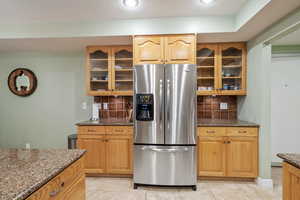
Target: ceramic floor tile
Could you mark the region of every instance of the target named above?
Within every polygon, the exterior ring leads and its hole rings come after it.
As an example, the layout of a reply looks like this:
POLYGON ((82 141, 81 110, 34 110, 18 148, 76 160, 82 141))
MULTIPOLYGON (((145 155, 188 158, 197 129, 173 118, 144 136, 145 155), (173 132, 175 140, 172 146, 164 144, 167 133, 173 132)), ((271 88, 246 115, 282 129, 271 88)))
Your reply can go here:
POLYGON ((96 191, 96 192, 88 194, 86 200, 145 200, 146 194, 145 192, 141 191, 119 192, 115 191, 114 192, 100 191, 96 191))
POLYGON ((133 187, 132 179, 128 178, 110 178, 94 177, 96 178, 87 177, 86 182, 86 186, 87 200, 192 200, 196 199, 205 200, 282 200, 282 189, 281 176, 282 170, 280 168, 272 170, 272 178, 274 178, 274 190, 267 190, 260 188, 253 182, 223 181, 208 181, 202 180, 197 182, 197 191, 193 191, 189 188, 171 188, 149 187, 139 187, 138 190, 134 190, 133 187))

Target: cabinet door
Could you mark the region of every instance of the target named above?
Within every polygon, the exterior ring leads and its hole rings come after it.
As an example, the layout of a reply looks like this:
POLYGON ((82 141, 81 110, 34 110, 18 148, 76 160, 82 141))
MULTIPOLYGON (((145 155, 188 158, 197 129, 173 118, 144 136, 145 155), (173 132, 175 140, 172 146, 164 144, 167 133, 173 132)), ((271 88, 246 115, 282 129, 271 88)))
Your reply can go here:
POLYGON ((112 48, 112 85, 113 95, 132 95, 133 93, 133 55, 132 46, 118 46, 112 48))
POLYGON ((197 65, 197 83, 198 95, 210 95, 217 94, 219 77, 218 74, 218 45, 216 44, 198 44, 197 47, 196 63, 197 65))
POLYGON ((111 48, 109 47, 87 47, 86 60, 86 79, 87 93, 92 96, 109 95, 111 92, 111 48))
POLYGON ((105 173, 106 164, 105 159, 106 161, 105 139, 105 136, 97 135, 80 135, 77 141, 77 145, 79 149, 83 149, 87 150, 87 152, 85 156, 84 164, 86 173, 105 173))
POLYGON ((225 158, 226 154, 224 141, 223 137, 202 137, 198 136, 198 176, 225 176, 225 158))
POLYGON ((83 176, 81 176, 65 193, 63 193, 60 199, 63 200, 85 200, 85 195, 86 197, 85 190, 85 177, 83 176))
POLYGON ((219 60, 220 58, 219 75, 220 79, 219 83, 219 88, 222 89, 221 92, 222 95, 246 95, 246 57, 247 53, 246 50, 246 45, 243 43, 228 43, 224 44, 220 44, 220 55, 219 60))
POLYGON ((195 43, 196 45, 195 39, 195 35, 182 35, 178 36, 171 36, 165 37, 165 57, 166 63, 171 64, 178 64, 176 63, 185 64, 195 64, 195 58, 196 52, 195 43))
POLYGON ((227 175, 230 177, 246 177, 253 178, 257 177, 258 173, 258 144, 257 137, 229 137, 228 141, 227 142, 227 175))
POLYGON ((299 200, 300 198, 300 170, 297 168, 285 162, 283 164, 283 200, 299 200))
POLYGON ((135 36, 133 41, 134 47, 134 64, 160 64, 164 63, 164 38, 160 36, 135 36))
POLYGON ((132 145, 133 145, 132 141, 132 137, 131 135, 127 135, 123 136, 124 135, 117 135, 113 136, 109 135, 111 136, 107 136, 107 173, 114 174, 132 174, 132 145))

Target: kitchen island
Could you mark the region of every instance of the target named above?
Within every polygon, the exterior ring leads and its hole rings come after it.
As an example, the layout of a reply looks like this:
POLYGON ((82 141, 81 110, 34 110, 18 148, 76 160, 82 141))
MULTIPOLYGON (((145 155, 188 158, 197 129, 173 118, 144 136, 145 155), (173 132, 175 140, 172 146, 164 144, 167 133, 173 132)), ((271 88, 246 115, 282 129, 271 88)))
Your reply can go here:
POLYGON ((284 160, 283 165, 283 200, 299 200, 300 198, 300 154, 285 153, 281 153, 277 155, 284 160))
POLYGON ((21 200, 25 199, 30 200, 46 200, 50 198, 54 200, 58 199, 71 200, 85 200, 85 177, 83 171, 83 156, 86 152, 83 150, 73 150, 53 149, 43 150, 33 149, 29 150, 25 149, 0 149, 0 200, 21 200))

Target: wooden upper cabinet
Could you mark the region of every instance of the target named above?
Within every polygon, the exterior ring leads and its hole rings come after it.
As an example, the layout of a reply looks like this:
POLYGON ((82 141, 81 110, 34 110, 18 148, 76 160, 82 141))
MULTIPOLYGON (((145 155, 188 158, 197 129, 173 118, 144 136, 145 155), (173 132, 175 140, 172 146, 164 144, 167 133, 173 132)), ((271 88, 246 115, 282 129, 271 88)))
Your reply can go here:
POLYGON ((258 176, 258 150, 257 137, 229 137, 228 142, 229 143, 227 147, 227 173, 229 177, 245 177, 254 178, 258 176))
POLYGON ((220 52, 219 61, 220 65, 219 76, 220 76, 219 87, 221 94, 226 95, 245 95, 246 93, 246 56, 247 58, 246 43, 225 43, 220 45, 220 52))
POLYGON ((225 172, 226 166, 225 168, 226 160, 226 149, 223 137, 202 137, 198 136, 198 168, 198 176, 225 176, 226 170, 225 172))
POLYGON ((132 95, 133 93, 133 53, 132 46, 118 46, 112 48, 112 65, 111 72, 112 76, 111 80, 112 90, 114 95, 132 95))
POLYGON ((195 62, 196 43, 195 39, 195 35, 181 35, 175 36, 177 35, 173 36, 169 36, 165 37, 165 63, 172 64, 179 64, 177 63, 184 64, 194 64, 195 62))
POLYGON ((87 47, 86 60, 86 81, 87 91, 88 95, 94 95, 101 92, 101 93, 105 95, 109 95, 111 88, 111 81, 110 83, 111 75, 111 49, 108 47, 87 47))
POLYGON ((160 64, 164 63, 164 38, 161 36, 135 36, 133 41, 134 51, 134 64, 160 64))
POLYGON ((201 95, 210 95, 217 94, 217 90, 219 82, 219 78, 218 59, 218 45, 216 44, 200 44, 198 45, 197 46, 196 56, 197 72, 197 84, 198 94, 201 95))
POLYGON ((133 41, 134 47, 134 64, 160 64, 187 63, 191 63, 191 64, 195 63, 196 35, 157 35, 155 36, 135 36, 133 41))
POLYGON ((129 96, 133 94, 133 53, 132 46, 93 46, 87 47, 86 60, 86 78, 87 94, 93 96, 103 96, 118 95, 129 96))
POLYGON ((246 82, 247 74, 246 76, 247 60, 247 49, 245 43, 217 43, 215 44, 198 44, 197 47, 197 57, 196 55, 198 70, 198 80, 197 84, 198 88, 198 95, 246 95, 246 82))

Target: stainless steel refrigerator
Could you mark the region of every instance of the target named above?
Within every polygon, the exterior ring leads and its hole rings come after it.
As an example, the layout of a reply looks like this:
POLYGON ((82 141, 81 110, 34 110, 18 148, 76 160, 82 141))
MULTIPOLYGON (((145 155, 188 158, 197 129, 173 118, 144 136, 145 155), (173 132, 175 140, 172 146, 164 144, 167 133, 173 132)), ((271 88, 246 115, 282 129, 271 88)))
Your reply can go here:
POLYGON ((196 84, 197 78, 196 66, 191 64, 146 64, 144 65, 138 65, 134 67, 134 130, 134 186, 135 190, 139 185, 176 186, 192 187, 196 191, 196 184, 197 180, 196 169, 197 158, 196 153, 196 119, 197 107, 196 84))

